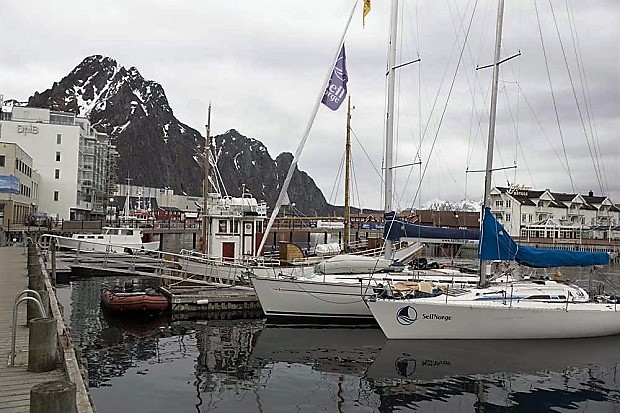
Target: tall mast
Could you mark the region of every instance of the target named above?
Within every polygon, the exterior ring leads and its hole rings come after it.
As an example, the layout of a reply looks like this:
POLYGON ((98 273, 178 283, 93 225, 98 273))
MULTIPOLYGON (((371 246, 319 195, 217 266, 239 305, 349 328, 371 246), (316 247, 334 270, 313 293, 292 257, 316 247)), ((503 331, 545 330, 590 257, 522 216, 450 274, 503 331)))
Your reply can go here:
POLYGON ((351 114, 351 97, 349 94, 348 99, 348 105, 347 116, 346 133, 345 156, 345 180, 344 219, 345 223, 344 230, 344 251, 349 253, 350 231, 350 156, 351 147, 350 140, 350 134, 351 126, 350 128, 351 114))
MULTIPOLYGON (((501 41, 504 5, 504 0, 499 0, 496 29, 495 49, 493 67, 493 77, 490 114, 487 148, 487 155, 485 171, 485 180, 483 206, 483 219, 486 207, 490 206, 490 195, 492 180, 494 140, 496 121, 496 112, 498 88, 498 83, 500 60, 501 41)), ((481 259, 480 266, 480 286, 484 286, 487 284, 486 275, 486 261, 481 259)))
POLYGON ((211 107, 211 103, 209 103, 207 116, 206 133, 204 168, 203 195, 202 228, 202 232, 201 236, 203 241, 201 246, 202 248, 201 253, 206 253, 207 249, 207 235, 208 219, 207 212, 208 208, 209 174, 210 142, 210 127, 211 107))
MULTIPOLYGON (((388 56, 387 99, 386 130, 385 156, 384 189, 384 209, 387 214, 392 211, 393 172, 393 140, 394 118, 395 84, 396 45, 398 10, 398 0, 392 0, 390 27, 389 50, 388 56)), ((385 259, 392 259, 392 240, 385 239, 385 259)))

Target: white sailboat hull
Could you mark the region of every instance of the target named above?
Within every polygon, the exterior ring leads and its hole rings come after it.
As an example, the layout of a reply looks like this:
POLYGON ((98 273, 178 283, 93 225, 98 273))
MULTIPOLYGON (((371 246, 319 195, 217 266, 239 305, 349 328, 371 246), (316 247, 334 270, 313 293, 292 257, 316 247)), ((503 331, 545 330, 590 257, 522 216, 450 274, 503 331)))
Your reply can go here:
POLYGON ((369 308, 388 339, 536 339, 593 337, 620 334, 620 306, 613 304, 591 303, 554 303, 517 301, 513 302, 497 302, 446 301, 445 296, 408 300, 379 299, 368 303, 369 308))
POLYGON ((264 312, 269 319, 288 318, 294 318, 300 321, 316 319, 359 320, 364 320, 374 323, 373 317, 362 298, 366 289, 366 284, 359 283, 316 282, 310 281, 278 279, 267 277, 252 277, 251 280, 264 312))

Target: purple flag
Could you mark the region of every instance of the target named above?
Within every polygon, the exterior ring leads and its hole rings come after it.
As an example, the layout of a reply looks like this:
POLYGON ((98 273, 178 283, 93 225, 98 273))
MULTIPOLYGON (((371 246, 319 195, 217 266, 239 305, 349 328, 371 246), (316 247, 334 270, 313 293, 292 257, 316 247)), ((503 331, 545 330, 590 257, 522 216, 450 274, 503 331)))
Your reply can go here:
POLYGON ((323 96, 322 103, 329 107, 332 110, 337 110, 346 97, 348 76, 346 68, 346 61, 345 48, 343 44, 336 62, 328 85, 323 96))

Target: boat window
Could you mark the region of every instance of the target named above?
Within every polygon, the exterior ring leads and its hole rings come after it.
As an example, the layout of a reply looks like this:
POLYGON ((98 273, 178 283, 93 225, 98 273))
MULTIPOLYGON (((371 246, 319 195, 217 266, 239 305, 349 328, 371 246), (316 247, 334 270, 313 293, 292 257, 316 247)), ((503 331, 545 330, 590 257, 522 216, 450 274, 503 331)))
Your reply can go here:
POLYGON ((91 239, 96 238, 92 235, 87 236, 88 239, 91 239))
POLYGON ((120 234, 121 235, 133 235, 133 230, 131 229, 121 229, 120 234))
POLYGON ((96 238, 99 239, 104 239, 103 235, 100 235, 96 238))
POLYGON ((525 299, 548 299, 552 298, 548 295, 531 295, 533 296, 529 296, 525 299))
POLYGON ((78 234, 77 239, 84 239, 84 236, 83 235, 79 235, 78 234))

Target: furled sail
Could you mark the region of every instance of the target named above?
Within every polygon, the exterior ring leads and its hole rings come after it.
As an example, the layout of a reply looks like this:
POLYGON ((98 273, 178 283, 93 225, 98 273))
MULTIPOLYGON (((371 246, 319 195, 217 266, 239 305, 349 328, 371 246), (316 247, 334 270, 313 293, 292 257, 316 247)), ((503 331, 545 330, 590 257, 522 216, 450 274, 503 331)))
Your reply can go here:
POLYGON ((563 250, 541 249, 534 247, 518 245, 510 236, 491 213, 490 208, 486 207, 484 214, 481 241, 479 245, 479 258, 485 260, 514 260, 521 264, 531 267, 545 268, 549 267, 574 266, 607 265, 609 261, 609 254, 605 252, 587 252, 563 250))
POLYGON ((438 239, 443 240, 479 240, 480 236, 480 231, 476 230, 449 228, 430 226, 409 223, 402 221, 393 219, 393 212, 386 215, 386 222, 384 230, 384 238, 395 241, 404 238, 438 239))

